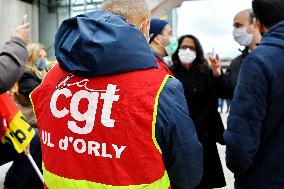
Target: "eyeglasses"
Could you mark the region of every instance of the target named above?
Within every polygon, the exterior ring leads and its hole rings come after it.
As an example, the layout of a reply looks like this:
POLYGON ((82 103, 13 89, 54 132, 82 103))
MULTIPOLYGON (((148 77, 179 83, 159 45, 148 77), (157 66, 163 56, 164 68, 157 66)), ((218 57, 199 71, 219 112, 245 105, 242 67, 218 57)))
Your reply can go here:
POLYGON ((179 48, 181 49, 185 49, 183 50, 189 49, 193 51, 195 51, 196 50, 194 46, 192 46, 184 45, 179 48))

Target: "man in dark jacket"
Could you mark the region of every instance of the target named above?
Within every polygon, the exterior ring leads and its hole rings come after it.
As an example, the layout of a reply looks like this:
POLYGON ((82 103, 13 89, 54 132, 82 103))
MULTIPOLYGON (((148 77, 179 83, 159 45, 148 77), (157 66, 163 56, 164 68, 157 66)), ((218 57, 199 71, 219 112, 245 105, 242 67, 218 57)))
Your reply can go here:
POLYGON ((261 36, 258 29, 253 22, 254 16, 251 9, 243 10, 236 14, 233 23, 234 28, 233 35, 234 38, 237 43, 246 48, 240 52, 243 53, 231 61, 232 62, 224 75, 221 71, 221 65, 220 61, 215 59, 211 59, 212 65, 213 75, 215 76, 215 80, 220 82, 220 90, 224 92, 223 95, 225 98, 232 99, 235 87, 236 87, 239 71, 242 64, 247 55, 254 50, 257 46, 261 39, 261 36))
POLYGON ((235 174, 235 185, 236 189, 249 189, 253 188, 262 189, 279 189, 284 187, 284 118, 284 55, 284 7, 283 0, 253 0, 252 5, 258 27, 261 33, 265 33, 258 48, 248 55, 241 68, 237 86, 235 91, 230 113, 228 120, 228 128, 225 132, 224 136, 227 147, 226 150, 226 161, 228 168, 235 174))

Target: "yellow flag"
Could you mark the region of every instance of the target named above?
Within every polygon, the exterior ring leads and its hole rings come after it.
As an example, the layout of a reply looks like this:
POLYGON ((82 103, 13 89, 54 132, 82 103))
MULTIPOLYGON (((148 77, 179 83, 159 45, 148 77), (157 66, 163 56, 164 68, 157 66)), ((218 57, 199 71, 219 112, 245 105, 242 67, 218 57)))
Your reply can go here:
POLYGON ((22 153, 30 143, 35 134, 35 130, 26 122, 24 116, 19 110, 16 105, 11 98, 7 93, 0 95, 0 106, 1 104, 0 113, 1 123, 0 132, 1 142, 5 144, 6 143, 8 143, 13 146, 15 150, 19 153, 22 153))

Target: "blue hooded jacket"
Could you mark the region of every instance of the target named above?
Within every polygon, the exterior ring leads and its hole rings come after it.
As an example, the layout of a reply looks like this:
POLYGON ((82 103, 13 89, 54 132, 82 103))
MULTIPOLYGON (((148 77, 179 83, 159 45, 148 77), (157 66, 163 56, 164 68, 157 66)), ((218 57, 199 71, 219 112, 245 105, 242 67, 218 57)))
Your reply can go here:
POLYGON ((227 146, 226 151, 226 162, 228 167, 235 175, 235 185, 236 189, 249 189, 253 188, 262 189, 279 189, 284 187, 284 93, 284 20, 282 22, 274 26, 264 35, 259 47, 255 50, 247 57, 242 65, 228 120, 228 127, 224 134, 225 141, 227 146))
MULTIPOLYGON (((96 11, 77 16, 64 21, 58 31, 55 42, 55 51, 57 59, 61 68, 76 75, 86 77, 111 75, 129 72, 144 69, 157 68, 155 58, 142 32, 136 27, 127 23, 122 17, 103 11, 96 11)), ((190 189, 195 187, 200 181, 203 173, 202 158, 202 148, 198 140, 193 122, 189 116, 188 108, 184 97, 182 84, 174 78, 170 78, 167 82, 159 98, 156 128, 156 135, 158 143, 162 150, 163 159, 171 181, 172 189, 190 189)))

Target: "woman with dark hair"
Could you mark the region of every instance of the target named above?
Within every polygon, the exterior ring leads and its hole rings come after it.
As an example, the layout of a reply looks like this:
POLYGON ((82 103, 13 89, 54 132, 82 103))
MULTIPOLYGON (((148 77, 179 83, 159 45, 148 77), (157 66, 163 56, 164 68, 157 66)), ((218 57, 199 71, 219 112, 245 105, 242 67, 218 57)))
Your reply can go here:
POLYGON ((198 39, 192 35, 185 35, 180 38, 178 42, 178 48, 172 58, 174 62, 174 66, 173 71, 176 78, 180 80, 183 85, 187 102, 191 116, 195 124, 199 139, 203 146, 204 160, 203 159, 204 169, 204 174, 201 182, 197 188, 200 189, 209 189, 222 187, 226 185, 221 163, 217 149, 216 142, 224 144, 223 136, 224 128, 218 109, 218 104, 217 91, 214 90, 212 72, 208 65, 204 55, 202 47, 198 39))

